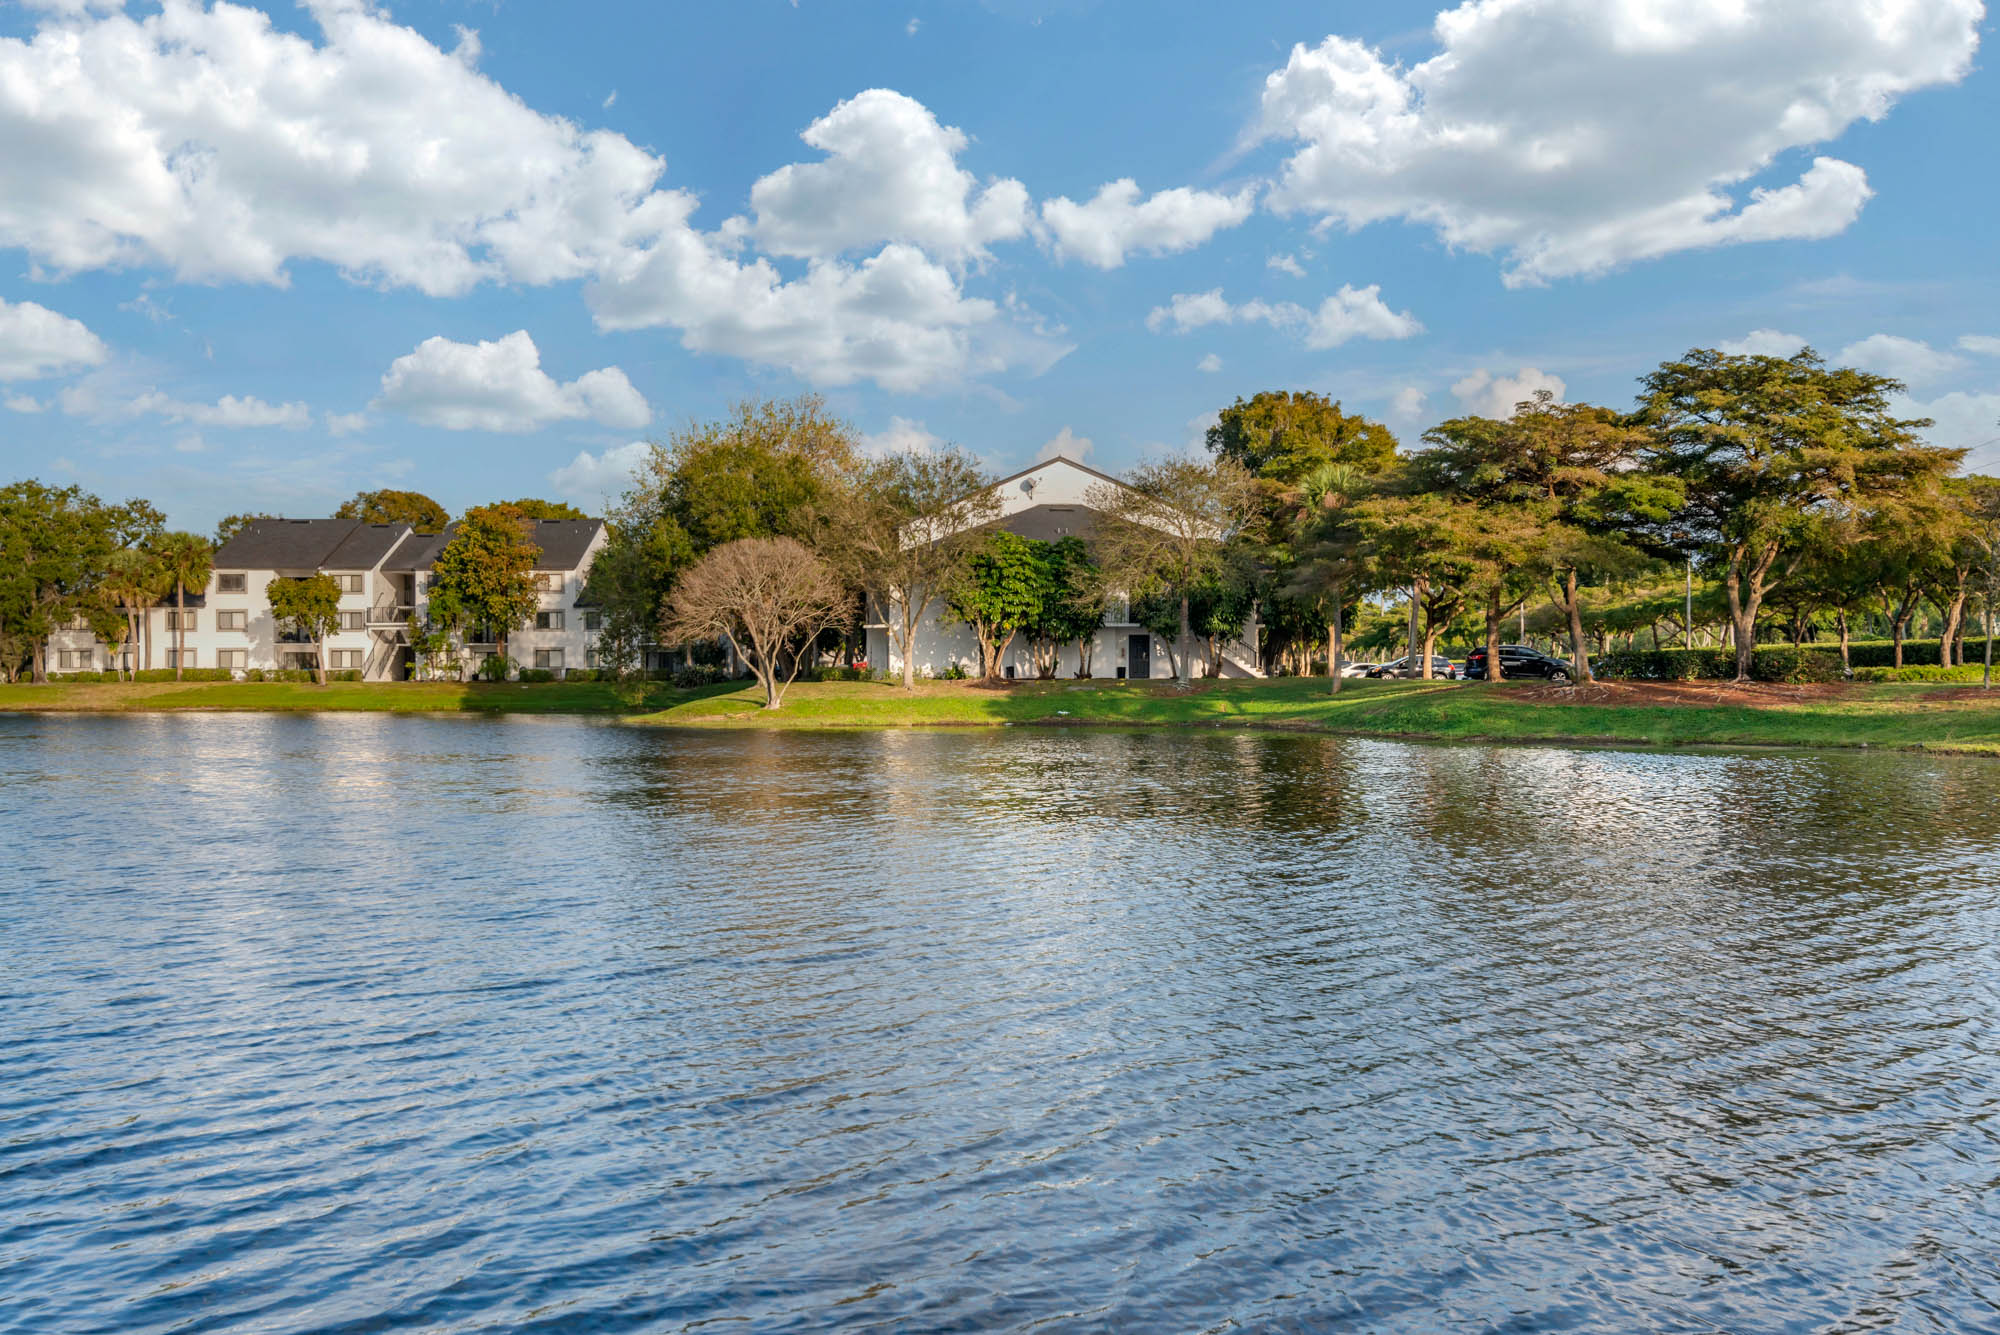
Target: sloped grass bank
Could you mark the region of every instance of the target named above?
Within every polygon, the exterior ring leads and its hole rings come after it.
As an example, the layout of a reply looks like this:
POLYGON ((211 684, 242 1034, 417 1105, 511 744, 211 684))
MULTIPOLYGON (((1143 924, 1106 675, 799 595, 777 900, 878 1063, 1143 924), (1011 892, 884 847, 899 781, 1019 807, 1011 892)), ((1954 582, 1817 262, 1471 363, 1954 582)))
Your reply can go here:
POLYGON ((1002 691, 954 683, 925 683, 913 694, 878 683, 795 684, 780 711, 763 711, 753 691, 735 690, 693 700, 634 720, 649 725, 728 728, 865 728, 1029 725, 1064 726, 1268 727, 1373 736, 1495 741, 1609 743, 1648 745, 1866 746, 2000 754, 2000 690, 1989 699, 1962 690, 1904 683, 1830 688, 1819 694, 1754 703, 1631 703, 1584 688, 1564 698, 1530 683, 1492 685, 1403 682, 1348 682, 1333 696, 1322 679, 1201 683, 1185 693, 1163 683, 1030 683, 1002 691))
POLYGON ((313 684, 288 682, 52 683, 48 685, 0 685, 0 711, 90 711, 223 710, 294 712, 463 712, 505 714, 625 715, 663 710, 728 687, 682 690, 663 683, 456 683, 438 682, 313 684))

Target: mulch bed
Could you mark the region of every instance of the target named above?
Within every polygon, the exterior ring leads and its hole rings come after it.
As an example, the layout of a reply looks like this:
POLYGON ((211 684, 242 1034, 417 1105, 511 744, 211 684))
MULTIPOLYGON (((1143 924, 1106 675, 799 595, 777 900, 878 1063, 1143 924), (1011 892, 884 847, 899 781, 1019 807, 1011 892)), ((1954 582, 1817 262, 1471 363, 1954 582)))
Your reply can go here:
POLYGON ((1739 684, 1713 681, 1661 682, 1608 681, 1584 683, 1573 686, 1538 685, 1518 687, 1499 696, 1503 699, 1544 704, 1776 708, 1787 705, 1835 699, 1849 693, 1851 687, 1843 683, 1789 685, 1768 683, 1739 684))

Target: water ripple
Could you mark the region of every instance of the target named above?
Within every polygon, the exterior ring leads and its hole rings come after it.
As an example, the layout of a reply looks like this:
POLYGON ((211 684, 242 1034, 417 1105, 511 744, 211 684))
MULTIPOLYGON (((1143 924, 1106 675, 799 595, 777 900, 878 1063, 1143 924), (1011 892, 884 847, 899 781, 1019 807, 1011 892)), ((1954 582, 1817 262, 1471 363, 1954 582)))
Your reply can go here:
POLYGON ((2000 908, 1990 891, 2000 829, 1989 762, 1909 757, 1448 748, 1290 736, 1081 733, 675 736, 567 721, 142 715, 0 720, 0 826, 16 855, 0 921, 0 1331, 597 1332, 750 1328, 1728 1332, 2000 1329, 2000 908))

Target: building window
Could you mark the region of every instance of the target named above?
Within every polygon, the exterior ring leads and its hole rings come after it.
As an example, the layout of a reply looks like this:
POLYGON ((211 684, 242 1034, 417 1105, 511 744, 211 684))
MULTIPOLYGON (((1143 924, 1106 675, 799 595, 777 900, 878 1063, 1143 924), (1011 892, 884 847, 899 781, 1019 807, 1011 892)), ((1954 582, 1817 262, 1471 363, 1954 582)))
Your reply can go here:
POLYGON ((552 650, 536 650, 534 654, 534 668, 561 671, 564 666, 564 651, 559 649, 552 650))
POLYGON ((362 651, 350 649, 346 650, 336 649, 329 652, 330 669, 335 670, 359 670, 362 666, 362 651))
POLYGON ((226 649, 218 651, 217 658, 217 666, 222 669, 229 670, 242 670, 247 668, 247 650, 241 649, 226 649))
POLYGON ((563 589, 563 575, 555 573, 536 573, 534 577, 534 585, 536 590, 541 593, 561 593, 563 589))
POLYGON ((196 650, 189 649, 182 653, 172 649, 165 650, 166 668, 176 668, 191 669, 196 667, 198 655, 196 650))
POLYGON ((66 672, 90 670, 93 665, 93 651, 58 650, 58 670, 66 672))
POLYGON ((584 631, 595 632, 602 630, 602 612, 593 610, 582 612, 582 624, 584 631))
POLYGON ((216 627, 218 631, 244 631, 246 627, 246 612, 241 610, 217 610, 216 627))
POLYGON ((586 667, 593 670, 599 668, 599 655, 595 648, 586 649, 586 667))
POLYGON ((181 611, 169 607, 166 611, 166 630, 198 631, 198 612, 194 610, 181 611))
POLYGON ((359 574, 337 574, 333 576, 342 594, 358 594, 363 592, 363 576, 359 574))
POLYGON ((242 573, 223 573, 217 575, 217 592, 225 594, 232 593, 240 594, 247 592, 247 575, 242 573))
POLYGON ((341 611, 339 627, 341 631, 361 631, 366 629, 367 612, 363 611, 341 611))
POLYGON ((541 611, 536 614, 535 629, 540 630, 555 630, 559 631, 564 629, 564 612, 559 611, 541 611))

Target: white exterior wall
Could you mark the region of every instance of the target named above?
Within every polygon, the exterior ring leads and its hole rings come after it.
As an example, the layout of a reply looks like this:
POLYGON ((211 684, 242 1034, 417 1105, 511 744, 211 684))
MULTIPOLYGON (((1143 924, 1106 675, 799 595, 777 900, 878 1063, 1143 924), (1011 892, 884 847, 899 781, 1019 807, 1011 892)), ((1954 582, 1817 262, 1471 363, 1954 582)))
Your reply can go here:
MULTIPOLYGON (((244 650, 246 669, 275 670, 294 666, 293 655, 315 653, 313 645, 282 643, 265 590, 273 578, 310 576, 318 570, 217 571, 211 578, 204 608, 190 609, 196 628, 185 633, 186 666, 205 669, 219 668, 222 650, 244 650), (219 612, 244 611, 245 629, 238 631, 219 630, 219 612), (242 593, 220 593, 220 576, 224 574, 243 574, 245 587, 242 593)), ((560 573, 560 587, 540 596, 540 609, 563 612, 563 630, 540 631, 531 625, 510 637, 509 657, 518 666, 533 667, 536 649, 562 649, 565 669, 585 667, 597 633, 585 630, 576 602, 583 590, 591 561, 606 539, 600 529, 577 569, 560 573)), ((339 630, 325 641, 330 671, 335 651, 359 651, 365 680, 392 680, 403 639, 401 618, 378 629, 339 630)), ((372 608, 397 609, 405 605, 404 582, 411 576, 378 567, 366 571, 327 569, 329 575, 362 575, 362 591, 341 594, 340 610, 362 613, 365 623, 372 608)), ((49 639, 49 671, 111 671, 113 650, 86 630, 64 629, 49 639), (89 666, 61 668, 61 652, 89 653, 89 666)), ((167 652, 175 647, 175 633, 167 628, 171 600, 140 615, 141 638, 127 649, 139 670, 167 668, 167 652)), ((415 577, 418 616, 423 616, 425 575, 415 577)), ((468 670, 477 668, 483 649, 466 654, 468 670)))
MULTIPOLYGON (((1088 506, 1092 492, 1111 483, 1060 456, 1000 485, 997 521, 1037 506, 1088 506)), ((947 616, 941 602, 934 602, 915 629, 911 656, 917 676, 941 676, 957 661, 970 674, 979 673, 979 645, 971 629, 947 616)), ((1129 636, 1148 633, 1137 624, 1112 620, 1110 614, 1096 635, 1091 659, 1092 679, 1113 679, 1127 666, 1129 636)), ((900 677, 903 655, 896 653, 878 608, 871 608, 866 634, 869 668, 900 677)), ((1243 638, 1222 644, 1223 677, 1261 677, 1252 628, 1246 627, 1243 638)), ((1002 658, 1000 672, 1012 663, 1017 680, 1036 676, 1026 639, 1018 636, 1002 658)), ((1173 678, 1168 643, 1153 635, 1150 656, 1150 679, 1173 678)), ((1078 647, 1071 643, 1060 650, 1058 676, 1073 679, 1081 662, 1078 647)), ((1197 675, 1203 654, 1199 639, 1194 644, 1197 675)))

